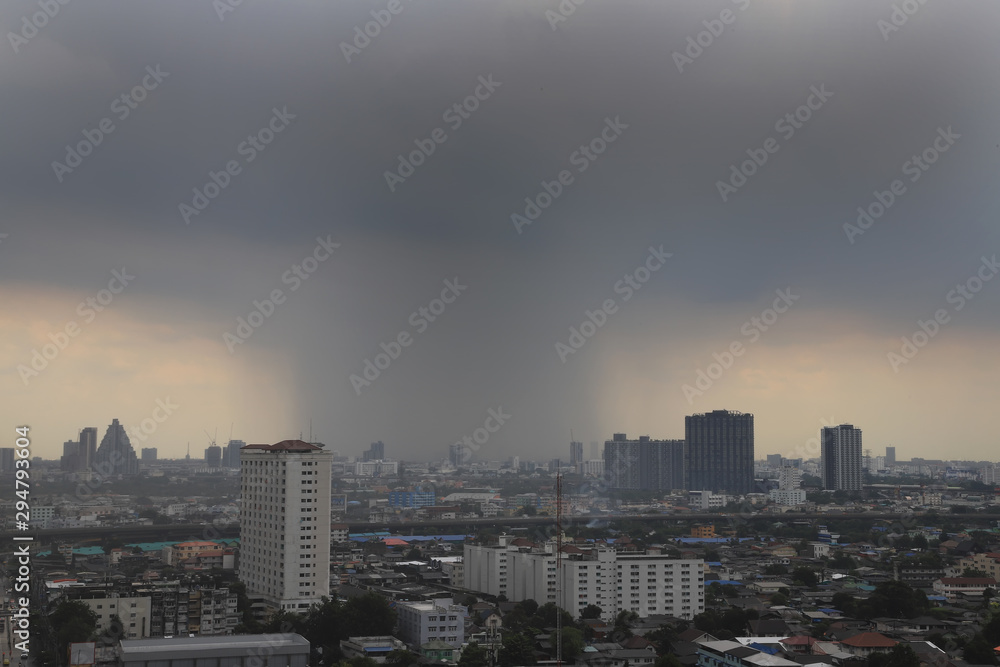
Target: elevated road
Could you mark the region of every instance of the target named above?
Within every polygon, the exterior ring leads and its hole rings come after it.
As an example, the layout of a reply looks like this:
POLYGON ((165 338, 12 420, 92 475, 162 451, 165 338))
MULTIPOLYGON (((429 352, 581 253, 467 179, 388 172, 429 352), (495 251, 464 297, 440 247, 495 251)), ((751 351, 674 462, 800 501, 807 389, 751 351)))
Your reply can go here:
MULTIPOLYGON (((763 514, 728 514, 706 513, 621 515, 579 515, 564 517, 563 522, 565 527, 586 525, 597 526, 638 521, 650 524, 659 524, 675 522, 712 522, 720 526, 745 523, 762 524, 806 521, 827 524, 848 520, 874 521, 879 520, 904 520, 918 525, 924 515, 922 512, 905 514, 890 512, 842 513, 812 513, 763 514)), ((45 529, 25 532, 0 534, 0 541, 9 544, 14 535, 32 535, 40 543, 97 541, 109 537, 127 542, 186 540, 206 540, 239 536, 238 522, 226 524, 173 524, 150 526, 131 526, 45 529)), ((348 521, 344 522, 352 533, 384 531, 402 534, 453 534, 474 532, 478 529, 503 529, 554 526, 555 519, 551 517, 507 517, 501 518, 449 519, 424 520, 395 523, 380 523, 348 521)), ((937 516, 972 523, 1000 520, 1000 513, 970 513, 966 514, 938 514, 937 516)))

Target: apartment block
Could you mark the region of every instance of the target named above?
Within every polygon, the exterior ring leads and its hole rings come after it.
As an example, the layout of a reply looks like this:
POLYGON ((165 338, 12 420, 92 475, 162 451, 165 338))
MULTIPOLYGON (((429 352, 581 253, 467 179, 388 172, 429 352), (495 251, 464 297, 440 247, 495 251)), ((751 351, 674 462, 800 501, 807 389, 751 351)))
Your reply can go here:
POLYGON ((256 613, 263 615, 270 609, 303 612, 330 592, 331 474, 332 453, 317 445, 297 440, 286 440, 273 445, 248 445, 240 450, 242 500, 240 513, 241 547, 239 577, 246 585, 256 613))
POLYGON ((456 648, 461 647, 465 640, 465 620, 469 614, 466 607, 455 604, 451 598, 441 598, 423 602, 407 602, 397 604, 398 633, 401 639, 412 647, 417 649, 430 641, 443 641, 456 648))
POLYGON ((674 559, 655 553, 618 552, 612 549, 601 547, 584 550, 574 546, 564 546, 557 569, 555 542, 536 545, 525 539, 501 535, 497 545, 464 545, 465 588, 493 595, 505 595, 511 602, 532 599, 539 603, 554 602, 576 617, 589 603, 600 606, 605 620, 611 621, 622 610, 632 611, 643 617, 655 614, 666 614, 689 619, 704 611, 704 584, 703 561, 695 559, 674 559))

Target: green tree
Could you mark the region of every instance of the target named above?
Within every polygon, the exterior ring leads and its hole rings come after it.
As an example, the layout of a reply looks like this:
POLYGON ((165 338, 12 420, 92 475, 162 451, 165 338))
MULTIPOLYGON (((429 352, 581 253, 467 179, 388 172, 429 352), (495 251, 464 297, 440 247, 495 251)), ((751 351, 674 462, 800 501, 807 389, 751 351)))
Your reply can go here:
POLYGON ((878 651, 869 657, 869 667, 920 667, 921 662, 917 655, 909 645, 902 643, 897 643, 890 651, 882 653, 878 651))
POLYGON ((246 586, 243 582, 237 581, 228 583, 229 590, 237 595, 237 610, 240 615, 241 622, 234 630, 234 634, 255 634, 260 632, 260 625, 253 617, 251 605, 249 598, 246 592, 246 586))
POLYGON ((662 653, 657 659, 654 664, 654 667, 681 667, 681 664, 675 655, 671 653, 662 653))
POLYGON ((292 632, 300 634, 304 631, 305 618, 299 615, 282 609, 271 614, 268 619, 264 622, 261 629, 263 633, 271 634, 292 632))
POLYGON ((49 615, 48 620, 53 631, 61 662, 66 659, 69 643, 85 642, 91 639, 96 633, 98 625, 98 616, 90 607, 80 600, 65 600, 60 602, 53 612, 49 615))
POLYGON ((562 615, 562 623, 564 627, 575 626, 575 621, 570 614, 553 603, 549 602, 539 607, 533 619, 532 624, 540 630, 557 626, 557 616, 562 615))
POLYGON ((832 604, 834 608, 841 611, 848 616, 855 616, 855 597, 849 593, 843 592, 838 592, 833 595, 832 600, 832 604))
POLYGON ((812 588, 818 585, 818 579, 815 572, 811 569, 806 567, 796 567, 791 573, 793 583, 800 584, 812 588))
POLYGON ((593 604, 588 604, 581 612, 580 619, 600 619, 603 612, 600 606, 593 604))
POLYGON ((462 651, 460 659, 458 663, 458 667, 487 667, 489 663, 489 657, 486 648, 481 646, 476 642, 470 642, 462 651))
POLYGON ((582 652, 585 645, 583 634, 580 630, 574 627, 563 627, 562 632, 562 660, 570 663, 574 662, 577 656, 582 652))
POLYGON ((395 649, 387 654, 385 660, 384 664, 393 667, 409 667, 419 661, 420 656, 411 651, 403 649, 395 649))
POLYGON ((963 652, 963 657, 968 664, 987 665, 997 665, 998 663, 992 646, 986 642, 982 635, 977 633, 966 645, 963 652))
POLYGON ((913 618, 927 612, 930 608, 930 604, 923 592, 912 588, 903 581, 888 581, 877 584, 876 589, 868 599, 858 601, 856 605, 856 612, 858 616, 868 619, 884 616, 896 618, 913 618))
POLYGON ((774 593, 770 598, 770 604, 774 606, 783 606, 788 604, 788 598, 784 595, 780 593, 774 593))
POLYGON ((526 599, 516 604, 528 617, 535 615, 538 612, 539 606, 536 600, 530 599, 526 599))
POLYGON ((995 647, 1000 645, 1000 614, 995 614, 983 625, 981 633, 989 645, 995 647))
POLYGON ((365 595, 352 598, 344 605, 344 624, 346 628, 346 636, 375 636, 392 635, 396 619, 396 611, 390 607, 387 599, 376 593, 369 593, 365 595))
POLYGON ((324 596, 318 604, 311 607, 305 616, 301 633, 315 649, 322 649, 323 663, 327 664, 340 657, 339 641, 347 638, 346 627, 344 620, 344 608, 337 598, 328 598, 324 596))
POLYGON ((769 564, 765 566, 764 570, 764 574, 774 576, 778 576, 787 574, 788 570, 787 566, 779 563, 774 564, 769 564))
POLYGON ((505 633, 503 643, 499 656, 499 660, 501 667, 516 667, 535 664, 534 651, 534 642, 533 638, 520 633, 505 633))
POLYGON ((661 654, 669 652, 674 642, 678 640, 678 629, 671 625, 663 624, 653 631, 646 634, 645 638, 651 642, 656 646, 657 653, 661 654))
POLYGON ((834 557, 828 562, 830 568, 837 569, 850 570, 855 568, 856 564, 853 558, 841 551, 834 553, 834 557))

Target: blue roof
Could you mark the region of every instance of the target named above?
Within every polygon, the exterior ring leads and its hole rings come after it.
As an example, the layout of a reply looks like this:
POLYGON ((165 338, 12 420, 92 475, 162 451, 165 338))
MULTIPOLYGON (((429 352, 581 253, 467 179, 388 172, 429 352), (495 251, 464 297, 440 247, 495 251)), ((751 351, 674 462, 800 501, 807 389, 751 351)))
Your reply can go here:
POLYGON ((711 566, 721 566, 722 564, 721 562, 711 561, 705 563, 708 565, 711 566))
POLYGON ((407 542, 418 542, 439 540, 442 541, 464 541, 472 536, 463 534, 457 535, 393 535, 386 531, 371 533, 361 533, 349 534, 349 540, 362 542, 372 540, 381 540, 382 538, 389 537, 407 542))
MULTIPOLYGON (((679 537, 674 539, 684 544, 711 543, 728 543, 732 538, 725 537, 707 538, 685 537, 679 537)), ((740 542, 749 541, 753 539, 748 537, 746 538, 738 538, 740 542)))
POLYGON ((709 582, 704 582, 710 585, 717 583, 721 585, 727 585, 740 586, 744 585, 742 581, 726 580, 716 580, 709 582))
POLYGON ((758 642, 753 642, 749 644, 749 647, 768 654, 771 655, 775 655, 780 651, 776 646, 757 643, 758 642))

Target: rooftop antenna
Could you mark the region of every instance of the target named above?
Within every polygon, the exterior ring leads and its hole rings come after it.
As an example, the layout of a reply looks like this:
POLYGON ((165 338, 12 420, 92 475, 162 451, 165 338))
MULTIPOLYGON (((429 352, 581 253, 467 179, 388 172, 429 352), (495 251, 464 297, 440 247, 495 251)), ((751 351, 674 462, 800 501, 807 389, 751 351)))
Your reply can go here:
POLYGON ((310 425, 310 434, 309 443, 314 443, 313 436, 312 421, 310 417, 309 427, 310 425))
POLYGON ((229 439, 230 443, 232 440, 232 436, 233 432, 234 422, 231 422, 231 427, 229 439))

